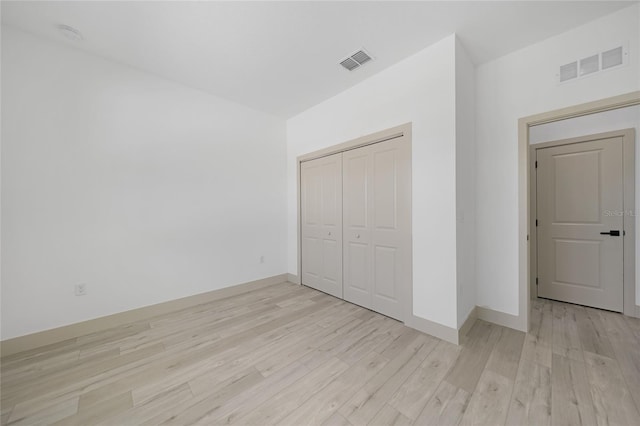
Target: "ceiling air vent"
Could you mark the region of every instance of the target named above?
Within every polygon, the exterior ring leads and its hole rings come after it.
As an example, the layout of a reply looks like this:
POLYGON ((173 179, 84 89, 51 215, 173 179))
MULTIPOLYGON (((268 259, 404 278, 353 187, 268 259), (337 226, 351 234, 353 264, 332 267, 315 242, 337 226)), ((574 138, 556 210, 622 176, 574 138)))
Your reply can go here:
POLYGON ((350 71, 352 71, 357 68, 373 59, 364 49, 361 49, 340 62, 341 66, 350 71))

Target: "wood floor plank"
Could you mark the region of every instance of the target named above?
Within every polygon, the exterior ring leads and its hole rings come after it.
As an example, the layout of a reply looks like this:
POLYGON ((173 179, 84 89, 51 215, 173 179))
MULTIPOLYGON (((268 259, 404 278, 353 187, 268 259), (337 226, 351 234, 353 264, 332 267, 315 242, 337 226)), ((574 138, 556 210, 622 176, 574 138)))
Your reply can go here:
POLYGON ((125 425, 138 425, 148 422, 154 418, 167 419, 178 413, 176 407, 180 407, 189 404, 194 398, 194 397, 187 382, 175 387, 162 390, 151 398, 133 406, 129 409, 96 423, 96 425, 112 425, 116 426, 125 425))
POLYGON ((384 404, 382 408, 372 420, 368 424, 372 426, 382 425, 405 426, 409 426, 413 424, 412 420, 402 414, 388 404, 384 404))
POLYGON ((550 369, 552 365, 552 345, 547 345, 543 343, 535 337, 527 333, 523 344, 522 355, 522 359, 538 363, 550 369))
POLYGON ((323 422, 321 426, 354 426, 351 423, 340 414, 338 413, 334 413, 333 415, 323 422))
MULTIPOLYGON (((134 401, 139 402, 152 397, 156 394, 158 387, 174 387, 189 379, 193 387, 207 388, 214 386, 240 372, 249 365, 256 365, 266 358, 273 357, 277 358, 277 354, 304 338, 311 330, 320 330, 331 331, 331 329, 321 329, 313 324, 306 324, 313 321, 313 315, 308 317, 302 317, 309 321, 296 321, 300 327, 295 334, 288 323, 266 334, 265 338, 258 336, 249 339, 235 347, 222 347, 222 351, 205 348, 205 352, 198 356, 198 361, 186 366, 183 359, 181 363, 183 368, 175 368, 175 362, 171 361, 167 367, 172 371, 165 371, 160 375, 161 379, 138 387, 134 391, 134 401)), ((330 309, 327 313, 340 319, 342 314, 330 309)))
POLYGON ((59 420, 77 413, 79 397, 75 397, 61 401, 55 401, 51 403, 35 406, 31 406, 15 407, 8 420, 7 424, 12 426, 16 425, 27 425, 48 424, 53 423, 59 420))
POLYGON ((550 368, 536 362, 522 358, 519 368, 513 391, 506 422, 506 425, 512 426, 531 425, 551 425, 551 410, 552 404, 551 375, 550 368))
POLYGON ((586 373, 584 362, 571 359, 554 353, 552 363, 551 377, 552 391, 552 406, 551 423, 554 425, 592 425, 596 424, 595 412, 590 390, 590 385, 586 373))
POLYGON ((588 311, 581 307, 576 307, 575 310, 578 328, 578 333, 580 340, 582 350, 611 358, 615 357, 613 349, 599 315, 589 315, 588 311))
POLYGON ((282 424, 297 425, 316 425, 321 424, 335 413, 353 394, 358 389, 372 377, 376 375, 388 362, 388 360, 375 352, 371 352, 348 370, 333 381, 291 413, 282 420, 282 424))
POLYGON ((261 382, 264 378, 257 370, 251 368, 246 370, 242 376, 225 382, 217 389, 194 398, 188 403, 178 407, 175 407, 173 412, 167 413, 159 413, 154 417, 143 424, 152 425, 163 424, 182 425, 195 423, 206 417, 210 412, 220 407, 228 400, 247 389, 261 382))
POLYGON ((76 387, 91 382, 93 377, 138 360, 143 360, 153 354, 163 353, 164 349, 163 344, 158 344, 151 347, 138 351, 105 360, 101 359, 93 363, 81 364, 76 367, 70 368, 45 377, 27 381, 14 388, 11 389, 2 395, 3 400, 2 403, 17 404, 33 398, 37 396, 44 396, 53 393, 58 394, 64 392, 69 386, 76 387))
POLYGON ((501 425, 505 423, 506 418, 509 406, 509 402, 513 388, 513 381, 500 374, 489 369, 485 369, 470 400, 464 415, 460 423, 462 425, 501 425))
POLYGON ((47 373, 59 369, 63 369, 75 362, 80 358, 81 350, 75 350, 48 357, 43 356, 38 359, 33 359, 21 364, 16 362, 9 366, 3 366, 0 374, 2 378, 2 382, 3 386, 9 386, 11 383, 24 381, 32 377, 47 373))
POLYGON ((617 361, 623 376, 625 382, 638 408, 640 409, 640 344, 636 344, 633 331, 628 322, 629 318, 614 313, 592 309, 588 310, 589 316, 596 316, 600 318, 609 338, 617 361))
POLYGON ((469 332, 456 362, 448 373, 445 380, 457 387, 461 388, 471 394, 475 388, 482 373, 498 339, 500 338, 503 328, 478 319, 469 332))
POLYGON ((77 414, 66 417, 54 423, 55 426, 68 425, 70 426, 75 425, 80 426, 96 424, 125 411, 129 409, 133 406, 132 401, 131 390, 122 394, 113 396, 87 406, 83 406, 80 400, 77 414))
MULTIPOLYGON (((322 345, 300 359, 309 369, 313 369, 327 360, 332 357, 337 357, 353 361, 355 357, 349 354, 356 352, 364 357, 366 354, 362 354, 360 349, 362 342, 369 342, 369 336, 384 332, 388 327, 386 319, 379 316, 375 316, 362 323, 359 327, 343 336, 338 336, 322 345)), ((355 361, 360 362, 361 358, 355 361)))
POLYGON ((640 419, 640 414, 625 383, 616 361, 610 358, 587 352, 585 352, 586 367, 587 373, 591 387, 591 393, 595 409, 596 420, 599 425, 629 425, 637 423, 640 419))
POLYGON ((68 352, 75 352, 79 350, 76 346, 77 337, 67 340, 43 346, 18 353, 2 357, 0 361, 3 370, 18 365, 23 365, 32 362, 36 362, 42 358, 47 359, 68 352))
POLYGON ((275 356, 269 357, 255 364, 256 368, 265 376, 268 376, 312 352, 317 348, 327 342, 344 335, 360 325, 360 321, 347 316, 330 326, 324 328, 318 327, 316 331, 309 333, 302 339, 296 342, 289 350, 281 351, 279 356, 275 356))
POLYGON ((394 334, 394 328, 398 324, 395 320, 384 318, 380 327, 359 341, 358 345, 345 352, 338 354, 339 358, 351 366, 369 352, 374 351, 379 353, 383 352, 391 345, 395 342, 397 338, 394 334))
POLYGON ((486 368, 497 373, 502 375, 512 381, 515 380, 522 352, 525 335, 525 333, 511 329, 506 328, 502 330, 501 335, 494 348, 488 360, 486 368))
POLYGON ((415 421, 414 425, 450 425, 454 426, 459 424, 467 408, 471 395, 463 389, 456 387, 445 380, 441 382, 434 394, 415 421))
POLYGON ((635 336, 638 342, 640 342, 640 318, 635 318, 627 316, 624 316, 624 318, 630 328, 635 336))
POLYGON ((423 334, 414 335, 414 340, 407 344, 402 352, 393 352, 396 356, 390 359, 389 363, 354 394, 352 398, 340 408, 339 412, 354 425, 368 424, 376 415, 382 405, 388 401, 398 389, 415 371, 437 344, 437 340, 423 334))
POLYGON ((545 300, 532 300, 530 331, 526 334, 522 352, 522 359, 524 359, 539 363, 550 369, 552 361, 553 324, 552 303, 545 300))
POLYGON ((399 412, 410 419, 415 420, 435 392, 441 381, 458 358, 461 348, 448 342, 440 341, 434 349, 425 359, 419 368, 408 378, 391 398, 389 404, 399 412))
POLYGON ((1 415, 0 413, 0 425, 5 426, 8 422, 9 418, 11 414, 11 407, 5 411, 2 411, 1 415))
POLYGON ((331 358, 330 360, 313 370, 286 389, 278 393, 245 415, 237 417, 234 422, 238 424, 275 425, 291 412, 300 406, 349 368, 349 365, 337 358, 331 358))
POLYGON ((553 341, 552 350, 554 354, 558 354, 578 361, 585 361, 582 352, 582 347, 580 341, 576 312, 577 306, 573 306, 565 303, 554 303, 552 308, 553 316, 553 341))
POLYGON ((237 418, 247 413, 249 403, 259 405, 270 398, 289 387, 294 383, 309 373, 309 369, 304 365, 300 363, 295 363, 269 376, 253 387, 242 392, 237 395, 222 406, 211 411, 201 420, 205 424, 233 424, 237 418))
MULTIPOLYGON (((156 385, 173 387, 187 380, 191 380, 198 376, 191 384, 195 386, 199 380, 204 381, 203 386, 214 385, 240 371, 247 362, 256 362, 263 358, 276 353, 288 345, 287 340, 291 333, 285 329, 290 323, 285 324, 275 328, 268 333, 270 337, 268 345, 264 345, 261 336, 246 335, 245 330, 238 330, 239 334, 245 334, 246 340, 238 343, 238 347, 231 344, 225 344, 225 340, 218 342, 215 349, 207 347, 190 352, 188 356, 179 358, 175 361, 169 360, 157 366, 155 373, 141 372, 139 374, 148 376, 146 381, 154 377, 158 377, 161 383, 154 383, 134 390, 134 401, 154 396, 156 385), (207 383, 210 376, 213 376, 213 383, 207 383), (188 357, 192 359, 187 362, 188 357)), ((138 382, 139 376, 128 377, 129 382, 138 382)), ((113 392, 113 389, 106 388, 101 391, 107 393, 113 392)), ((229 336, 227 340, 237 340, 236 336, 229 336)), ((127 383, 120 383, 120 387, 126 387, 127 383)))
POLYGON ((610 312, 540 299, 532 301, 530 332, 525 334, 479 320, 473 326, 460 347, 432 338, 379 314, 303 286, 283 282, 250 291, 3 358, 0 363, 0 424, 41 424, 126 425, 143 424, 336 425, 439 424, 452 425, 473 423, 523 425, 633 424, 640 415, 640 321, 610 312))

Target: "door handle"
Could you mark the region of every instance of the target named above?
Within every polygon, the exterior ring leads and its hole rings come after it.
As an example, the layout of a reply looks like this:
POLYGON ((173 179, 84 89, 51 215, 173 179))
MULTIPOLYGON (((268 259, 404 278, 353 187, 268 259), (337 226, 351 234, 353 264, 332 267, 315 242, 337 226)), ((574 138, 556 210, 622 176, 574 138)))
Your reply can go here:
POLYGON ((608 232, 600 232, 601 235, 620 236, 620 231, 618 230, 612 230, 608 232))

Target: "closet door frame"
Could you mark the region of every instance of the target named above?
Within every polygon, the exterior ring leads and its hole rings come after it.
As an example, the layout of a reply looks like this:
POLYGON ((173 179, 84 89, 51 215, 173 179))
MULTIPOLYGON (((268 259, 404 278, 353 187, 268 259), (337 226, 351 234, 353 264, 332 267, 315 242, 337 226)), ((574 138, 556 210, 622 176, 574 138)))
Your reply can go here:
MULTIPOLYGON (((303 162, 339 153, 382 142, 394 139, 398 140, 407 145, 410 155, 412 151, 412 123, 409 122, 398 126, 374 133, 297 157, 296 171, 297 176, 297 258, 298 274, 296 278, 296 283, 301 284, 302 262, 302 255, 301 251, 302 245, 302 229, 301 206, 302 195, 301 180, 301 165, 303 162)), ((413 314, 413 269, 412 224, 413 217, 411 213, 411 219, 408 225, 408 257, 407 262, 409 266, 407 273, 407 279, 402 290, 404 311, 403 322, 408 325, 412 322, 413 314)), ((410 205, 408 210, 412 212, 412 206, 410 205)), ((412 188, 407 189, 412 195, 412 188)), ((412 186, 411 178, 408 185, 412 186)))

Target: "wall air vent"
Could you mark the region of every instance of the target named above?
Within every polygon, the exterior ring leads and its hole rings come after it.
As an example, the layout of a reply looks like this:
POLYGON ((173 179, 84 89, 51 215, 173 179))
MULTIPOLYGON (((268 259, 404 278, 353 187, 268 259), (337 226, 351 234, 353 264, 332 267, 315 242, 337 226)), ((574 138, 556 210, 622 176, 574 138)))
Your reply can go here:
POLYGON ((623 64, 624 60, 623 50, 622 46, 603 52, 602 53, 602 69, 608 69, 623 64))
POLYGON ((591 74, 600 70, 599 63, 599 55, 594 55, 580 60, 580 75, 584 75, 591 74))
POLYGON ((560 72, 559 76, 560 82, 562 82, 576 78, 577 78, 578 74, 577 69, 577 62, 575 61, 568 64, 562 65, 560 68, 560 72))
POLYGON ((358 68, 367 62, 371 61, 373 58, 363 49, 361 49, 340 62, 340 65, 346 69, 352 71, 358 68))
POLYGON ((628 64, 628 50, 626 43, 617 47, 587 56, 570 62, 560 66, 556 75, 559 83, 564 83, 571 80, 580 79, 595 74, 622 66, 628 64))

